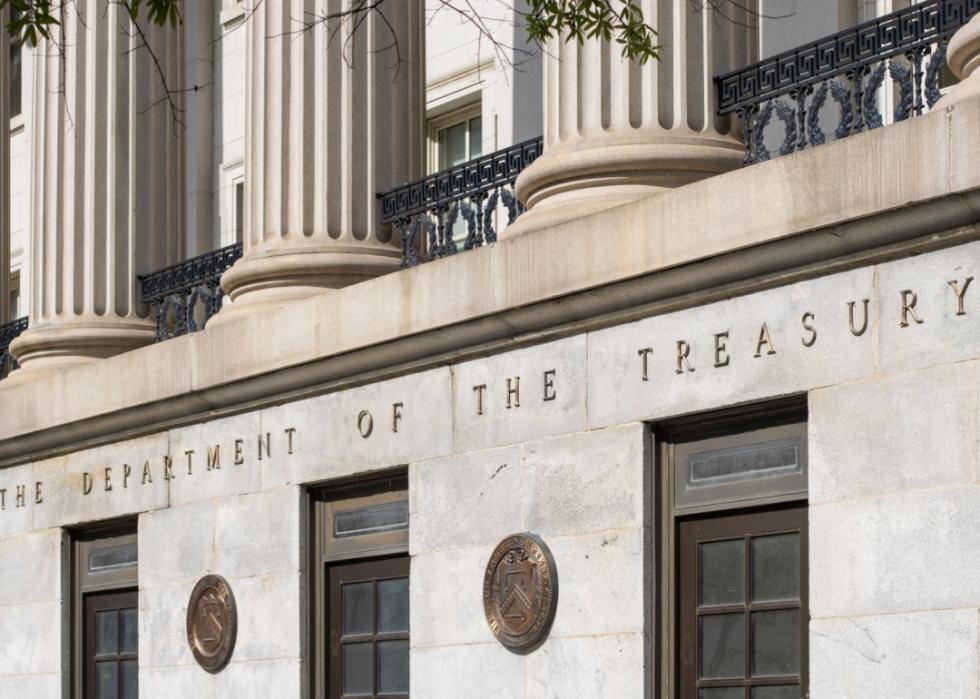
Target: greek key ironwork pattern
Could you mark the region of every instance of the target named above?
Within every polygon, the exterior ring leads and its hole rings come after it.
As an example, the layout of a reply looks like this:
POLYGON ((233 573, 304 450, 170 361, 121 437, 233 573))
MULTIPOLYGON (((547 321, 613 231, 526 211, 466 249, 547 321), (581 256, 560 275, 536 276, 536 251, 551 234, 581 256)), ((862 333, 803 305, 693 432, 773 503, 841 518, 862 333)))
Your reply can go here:
POLYGON ((9 346, 14 339, 27 329, 28 325, 28 317, 22 317, 0 327, 0 379, 5 378, 13 370, 19 368, 17 361, 9 352, 9 346))
POLYGON ((154 310, 156 322, 156 342, 203 329, 210 318, 220 310, 224 295, 220 285, 221 275, 243 255, 242 243, 236 243, 140 277, 142 302, 151 306, 154 310))
POLYGON ((786 94, 792 89, 816 84, 881 61, 948 38, 980 9, 980 0, 927 0, 792 50, 787 51, 745 68, 716 77, 719 93, 719 114, 734 113, 749 104, 758 104, 770 98, 786 94))
POLYGON ((769 160, 774 152, 783 155, 915 116, 934 106, 941 96, 939 82, 945 62, 948 38, 980 10, 980 0, 928 0, 736 71, 717 77, 720 114, 735 113, 741 122, 745 164, 769 160), (768 126, 779 123, 783 125, 779 137, 766 130, 768 126))
POLYGON ((455 254, 460 251, 494 243, 500 230, 514 221, 524 210, 515 196, 513 185, 521 171, 543 152, 543 140, 539 137, 444 170, 417 181, 379 193, 382 209, 382 222, 396 225, 402 248, 402 266, 407 267, 455 254))

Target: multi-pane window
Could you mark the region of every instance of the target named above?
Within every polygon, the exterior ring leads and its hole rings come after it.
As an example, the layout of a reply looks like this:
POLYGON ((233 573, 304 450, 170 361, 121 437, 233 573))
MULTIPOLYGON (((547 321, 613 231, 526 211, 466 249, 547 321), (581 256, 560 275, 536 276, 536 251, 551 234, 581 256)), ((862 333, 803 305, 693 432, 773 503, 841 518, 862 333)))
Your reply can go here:
POLYGON ((83 699, 138 699, 138 555, 135 532, 117 530, 79 533, 73 541, 73 673, 74 695, 83 699))
POLYGON ((482 154, 482 116, 478 114, 462 118, 458 121, 437 129, 438 170, 455 166, 476 158, 482 154))
POLYGON ((808 630, 806 492, 807 475, 805 409, 795 403, 745 411, 741 416, 707 416, 660 429, 659 507, 663 515, 659 558, 666 563, 662 573, 660 686, 663 695, 687 699, 800 699, 807 694, 808 630))
POLYGON ((317 493, 314 497, 313 537, 316 560, 313 589, 315 668, 314 676, 315 696, 336 699, 353 697, 394 699, 409 697, 409 608, 408 505, 405 476, 399 476, 377 482, 317 493))

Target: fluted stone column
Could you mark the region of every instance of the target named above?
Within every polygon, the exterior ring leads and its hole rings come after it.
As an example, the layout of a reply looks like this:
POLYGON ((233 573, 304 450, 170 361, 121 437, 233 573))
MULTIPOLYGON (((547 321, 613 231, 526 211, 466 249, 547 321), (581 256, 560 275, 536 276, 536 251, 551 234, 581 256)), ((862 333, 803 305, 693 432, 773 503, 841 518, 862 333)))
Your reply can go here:
POLYGON ((11 259, 10 238, 11 234, 10 189, 10 161, 11 157, 10 144, 10 37, 5 29, 9 16, 9 9, 5 8, 0 14, 0 327, 11 321, 9 304, 10 296, 10 279, 11 259))
POLYGON ((688 0, 639 0, 646 22, 657 30, 661 58, 642 65, 621 58, 621 45, 594 40, 565 42, 564 38, 549 41, 544 54, 544 154, 519 176, 516 192, 530 212, 503 233, 512 236, 528 230, 527 224, 547 212, 550 218, 567 218, 628 201, 742 166, 742 142, 731 132, 730 118, 716 116, 716 90, 713 78, 721 72, 750 63, 756 54, 758 28, 751 28, 752 18, 737 4, 722 4, 727 16, 723 17, 708 4, 688 0))
POLYGON ((400 257, 397 237, 389 226, 381 226, 378 191, 421 176, 423 163, 424 76, 423 1, 399 0, 370 11, 304 28, 303 21, 365 5, 351 0, 283 0, 258 4, 247 22, 247 88, 244 241, 245 255, 222 279, 222 285, 234 302, 215 318, 218 323, 257 302, 275 302, 348 285, 397 269, 400 257))
POLYGON ((972 99, 980 99, 980 14, 975 14, 972 19, 952 36, 947 49, 947 60, 950 70, 961 81, 953 86, 937 105, 941 107, 949 107, 959 102, 972 99))
MULTIPOLYGON (((182 258, 184 201, 182 175, 181 126, 175 123, 150 53, 141 44, 122 5, 108 0, 77 0, 63 14, 64 47, 64 56, 50 43, 40 43, 35 53, 34 93, 31 282, 29 329, 13 343, 11 351, 21 364, 21 374, 55 369, 117 354, 153 341, 154 324, 139 301, 138 275, 166 266, 182 258)), ((158 29, 145 22, 145 32, 172 89, 178 87, 182 59, 180 29, 158 29)))

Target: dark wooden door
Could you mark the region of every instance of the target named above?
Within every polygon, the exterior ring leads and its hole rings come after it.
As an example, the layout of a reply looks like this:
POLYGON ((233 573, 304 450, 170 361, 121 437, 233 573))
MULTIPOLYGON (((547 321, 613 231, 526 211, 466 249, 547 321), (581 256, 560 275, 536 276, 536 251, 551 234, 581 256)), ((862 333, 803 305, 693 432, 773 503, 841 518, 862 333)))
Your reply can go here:
POLYGON ((409 697, 409 556, 402 555, 372 560, 328 565, 327 577, 328 643, 328 683, 330 699, 361 697, 376 699, 392 699, 409 697))
POLYGON ((679 686, 681 699, 799 699, 807 693, 807 670, 808 642, 806 506, 776 508, 747 514, 707 517, 681 522, 679 536, 679 686))
POLYGON ((84 595, 83 683, 85 699, 138 699, 138 594, 136 590, 115 591, 91 593, 84 595))

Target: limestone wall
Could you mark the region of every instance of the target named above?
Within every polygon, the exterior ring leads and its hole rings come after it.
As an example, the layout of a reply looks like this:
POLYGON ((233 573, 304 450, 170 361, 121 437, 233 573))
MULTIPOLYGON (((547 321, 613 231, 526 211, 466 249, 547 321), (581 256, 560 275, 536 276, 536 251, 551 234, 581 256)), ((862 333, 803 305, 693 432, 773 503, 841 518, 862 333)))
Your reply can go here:
POLYGON ((641 697, 649 680, 653 582, 652 445, 658 420, 792 394, 809 397, 810 593, 811 697, 975 697, 980 599, 980 488, 977 467, 980 285, 980 241, 953 248, 853 270, 362 386, 0 470, 0 696, 58 697, 67 683, 68 575, 64 527, 130 515, 139 517, 141 695, 151 697, 300 697, 307 684, 307 520, 305 486, 400 465, 409 473, 413 697, 641 697), (518 530, 541 535, 554 552, 560 584, 557 616, 549 640, 530 656, 513 655, 494 640, 482 614, 482 568, 499 539, 518 530), (230 666, 213 677, 196 666, 185 639, 186 605, 196 579, 212 571, 229 579, 239 605, 239 638, 230 666))

